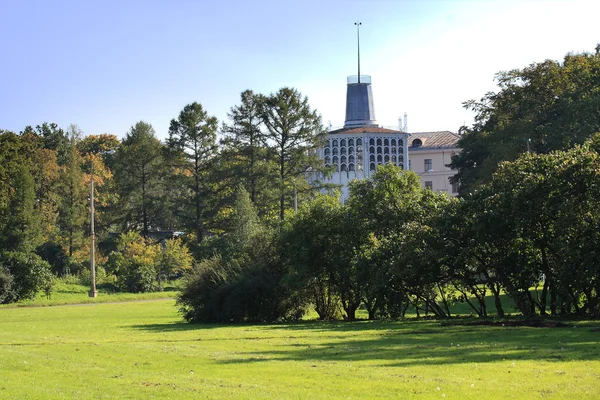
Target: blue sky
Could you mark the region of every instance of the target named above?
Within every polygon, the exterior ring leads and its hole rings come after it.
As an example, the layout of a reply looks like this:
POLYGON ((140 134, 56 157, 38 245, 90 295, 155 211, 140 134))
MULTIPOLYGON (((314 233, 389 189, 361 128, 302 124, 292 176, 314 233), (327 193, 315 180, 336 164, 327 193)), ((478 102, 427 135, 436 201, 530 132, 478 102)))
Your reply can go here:
POLYGON ((463 123, 472 124, 472 114, 462 108, 461 102, 480 97, 494 88, 494 73, 523 66, 549 58, 559 60, 568 52, 593 51, 600 38, 597 19, 600 14, 600 2, 591 0, 574 1, 453 1, 449 0, 297 1, 208 1, 180 0, 66 1, 0 0, 0 128, 15 131, 47 121, 65 127, 74 122, 87 134, 114 133, 121 137, 140 119, 152 124, 161 140, 167 137, 169 123, 187 103, 198 101, 222 122, 245 88, 267 94, 285 86, 297 87, 322 116, 325 124, 344 125, 346 76, 356 74, 356 33, 354 21, 361 20, 361 73, 372 75, 377 122, 385 126, 397 126, 397 118, 407 111, 409 131, 457 130, 463 123))

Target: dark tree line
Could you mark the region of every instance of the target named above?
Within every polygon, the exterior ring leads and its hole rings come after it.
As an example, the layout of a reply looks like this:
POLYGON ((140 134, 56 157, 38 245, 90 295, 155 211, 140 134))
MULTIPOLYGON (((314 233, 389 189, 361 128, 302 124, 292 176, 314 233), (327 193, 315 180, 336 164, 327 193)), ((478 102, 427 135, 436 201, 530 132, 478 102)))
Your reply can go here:
POLYGON ((186 284, 178 301, 185 318, 193 322, 292 319, 313 308, 321 319, 355 319, 357 309, 364 306, 369 318, 400 318, 410 309, 420 315, 451 316, 453 302, 465 302, 480 318, 496 314, 501 317, 516 311, 526 317, 541 315, 593 317, 600 316, 600 265, 597 258, 600 247, 600 166, 599 162, 600 100, 600 54, 566 55, 564 62, 547 61, 521 69, 498 74, 499 91, 464 105, 477 113, 475 125, 462 129, 461 153, 453 158, 452 166, 459 170, 456 179, 461 185, 461 199, 451 199, 420 188, 418 176, 387 166, 381 167, 372 179, 352 183, 348 202, 342 206, 335 197, 319 196, 304 204, 296 215, 259 241, 269 246, 241 246, 233 257, 214 257, 204 263, 186 284), (254 294, 268 294, 269 301, 252 301, 254 294))
POLYGON ((79 276, 83 282, 89 280, 90 228, 90 180, 94 178, 95 226, 99 244, 98 263, 98 279, 108 281, 123 290, 137 291, 160 290, 168 277, 181 274, 192 266, 192 256, 199 260, 214 252, 218 237, 230 229, 235 189, 239 185, 251 191, 253 204, 260 209, 261 218, 270 225, 276 225, 290 213, 293 203, 293 185, 301 186, 300 201, 310 195, 308 184, 300 182, 298 170, 321 169, 314 150, 325 133, 319 117, 310 107, 307 99, 294 89, 284 88, 270 95, 260 95, 247 91, 242 93, 241 104, 232 108, 230 119, 219 132, 218 120, 207 113, 199 103, 190 103, 171 121, 167 141, 161 142, 150 124, 141 121, 132 126, 122 140, 111 134, 85 135, 74 124, 66 129, 46 123, 34 128, 28 127, 18 134, 0 130, 0 293, 4 302, 35 296, 38 290, 50 285, 52 276, 79 276), (38 289, 21 291, 23 278, 30 271, 46 271, 33 287, 38 289), (156 248, 158 243, 174 235, 183 238, 170 240, 156 248))
POLYGON ((409 308, 418 315, 432 315, 443 318, 452 316, 452 304, 464 301, 479 318, 517 312, 526 317, 541 315, 588 317, 600 317, 600 264, 598 257, 600 246, 600 133, 579 147, 540 155, 525 153, 513 162, 504 162, 493 175, 493 179, 472 195, 456 199, 421 188, 418 175, 389 165, 381 166, 371 180, 356 181, 351 184, 349 202, 340 205, 337 196, 321 195, 306 203, 276 231, 261 224, 245 190, 247 208, 237 208, 235 229, 219 239, 236 245, 205 261, 188 277, 178 301, 184 317, 193 322, 268 321, 299 318, 312 308, 321 319, 355 319, 359 308, 364 307, 370 319, 404 317, 409 308), (246 233, 234 241, 233 232, 246 233), (507 305, 503 293, 512 300, 507 305))

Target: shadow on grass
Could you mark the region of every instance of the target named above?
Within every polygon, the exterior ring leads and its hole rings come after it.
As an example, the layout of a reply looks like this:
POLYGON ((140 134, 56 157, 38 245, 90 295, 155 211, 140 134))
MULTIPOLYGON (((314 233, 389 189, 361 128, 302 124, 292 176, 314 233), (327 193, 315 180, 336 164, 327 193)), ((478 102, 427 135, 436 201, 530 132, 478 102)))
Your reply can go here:
POLYGON ((469 328, 463 327, 438 327, 429 329, 406 329, 383 331, 379 337, 367 336, 363 339, 349 336, 339 340, 330 340, 317 344, 308 341, 282 345, 272 350, 251 353, 242 358, 222 360, 224 364, 262 362, 271 360, 324 362, 333 361, 379 361, 386 365, 403 367, 421 365, 436 365, 462 363, 484 363, 508 360, 514 362, 519 360, 552 361, 596 361, 600 359, 599 337, 590 329, 556 329, 484 327, 469 328))
POLYGON ((198 331, 211 329, 223 327, 225 325, 211 324, 194 324, 183 322, 177 323, 155 324, 131 325, 127 325, 128 328, 132 328, 137 330, 141 330, 145 331, 158 333, 163 332, 181 332, 198 330, 198 331))
POLYGON ((252 322, 232 323, 227 324, 223 323, 188 323, 184 322, 161 324, 153 324, 133 325, 132 328, 153 332, 168 332, 181 331, 200 330, 224 328, 251 327, 256 328, 298 331, 313 331, 352 332, 372 330, 381 330, 397 328, 399 324, 424 323, 426 321, 420 320, 413 321, 405 320, 401 322, 369 321, 356 321, 352 322, 307 320, 307 321, 272 323, 264 323, 264 324, 252 322))
POLYGON ((216 328, 249 327, 260 330, 268 330, 269 334, 265 336, 252 334, 249 338, 240 333, 234 333, 226 337, 215 337, 207 340, 224 341, 256 340, 256 346, 265 350, 235 353, 235 357, 217 361, 224 364, 248 364, 268 361, 345 362, 378 361, 387 366, 400 366, 435 365, 465 363, 514 362, 520 360, 528 360, 552 362, 563 361, 596 361, 600 359, 600 338, 597 333, 600 323, 594 322, 583 327, 567 328, 550 328, 459 325, 442 326, 439 321, 412 320, 399 322, 380 322, 362 321, 350 323, 336 322, 305 321, 291 324, 272 324, 268 325, 246 324, 225 325, 221 324, 191 324, 185 323, 136 325, 136 329, 157 332, 199 331, 216 328))

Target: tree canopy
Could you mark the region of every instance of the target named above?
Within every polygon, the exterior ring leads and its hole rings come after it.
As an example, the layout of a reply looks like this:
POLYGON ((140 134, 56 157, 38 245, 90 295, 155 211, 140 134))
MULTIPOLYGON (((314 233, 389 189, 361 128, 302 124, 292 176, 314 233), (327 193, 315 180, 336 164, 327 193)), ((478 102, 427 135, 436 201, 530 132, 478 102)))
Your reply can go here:
POLYGON ((549 60, 539 63, 534 63, 525 68, 502 72, 496 75, 499 91, 487 93, 480 101, 471 100, 464 103, 465 107, 475 112, 475 124, 471 127, 463 127, 462 136, 457 145, 463 150, 452 158, 452 167, 458 170, 455 180, 460 183, 461 193, 472 191, 489 180, 501 161, 513 161, 523 152, 548 153, 555 150, 564 150, 580 144, 600 130, 600 54, 567 54, 562 62, 549 60))

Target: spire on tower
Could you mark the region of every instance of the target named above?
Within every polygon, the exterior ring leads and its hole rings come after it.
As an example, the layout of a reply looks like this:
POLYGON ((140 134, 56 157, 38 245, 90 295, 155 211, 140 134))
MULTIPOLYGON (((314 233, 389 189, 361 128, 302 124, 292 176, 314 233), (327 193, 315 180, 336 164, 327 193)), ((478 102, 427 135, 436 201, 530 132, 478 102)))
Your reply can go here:
POLYGON ((355 24, 357 28, 358 62, 358 76, 349 76, 347 82, 346 111, 346 118, 344 127, 372 126, 376 126, 372 92, 371 85, 371 77, 367 75, 361 76, 360 73, 360 28, 361 22, 357 21, 355 24))
POLYGON ((357 38, 358 58, 358 83, 362 83, 360 81, 360 35, 359 33, 361 22, 358 21, 354 23, 357 27, 357 38))

